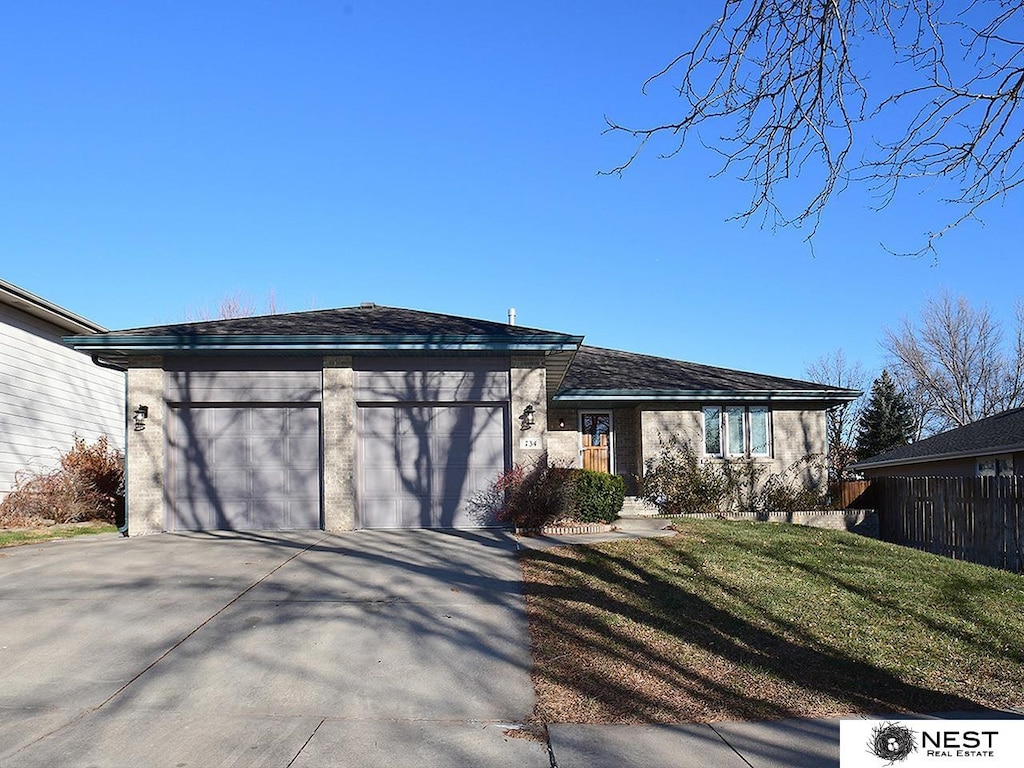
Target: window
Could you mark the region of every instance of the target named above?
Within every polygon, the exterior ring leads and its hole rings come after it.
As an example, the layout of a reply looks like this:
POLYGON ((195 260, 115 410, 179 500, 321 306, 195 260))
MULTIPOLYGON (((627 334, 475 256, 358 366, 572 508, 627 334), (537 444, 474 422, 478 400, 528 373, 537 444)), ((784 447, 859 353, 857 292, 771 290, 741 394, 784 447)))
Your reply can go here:
POLYGON ((715 407, 704 407, 704 423, 705 453, 711 455, 720 455, 722 451, 721 416, 721 408, 715 407))
POLYGON ((976 476, 981 477, 1006 477, 1013 476, 1014 472, 1013 454, 1003 454, 1005 455, 986 457, 977 459, 976 468, 976 476))
POLYGON ((770 412, 768 408, 763 406, 708 406, 703 408, 704 424, 704 446, 706 455, 725 456, 769 456, 771 452, 771 439, 770 412))

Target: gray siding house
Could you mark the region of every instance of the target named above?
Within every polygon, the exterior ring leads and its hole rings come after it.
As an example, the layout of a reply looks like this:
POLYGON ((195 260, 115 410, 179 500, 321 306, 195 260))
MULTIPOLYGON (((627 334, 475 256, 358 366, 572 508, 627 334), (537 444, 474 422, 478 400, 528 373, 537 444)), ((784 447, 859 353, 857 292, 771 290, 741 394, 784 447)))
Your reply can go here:
POLYGON ((471 501, 505 469, 541 458, 620 474, 634 491, 644 463, 674 434, 688 440, 712 461, 743 455, 781 470, 807 454, 825 452, 825 410, 860 393, 812 383, 584 346, 581 336, 463 317, 366 304, 357 307, 76 335, 66 342, 128 372, 127 407, 135 426, 128 432, 127 527, 131 535, 169 530, 236 529, 473 528, 495 525, 471 501))
POLYGON ((1017 408, 956 428, 860 461, 851 467, 869 478, 889 476, 918 477, 968 477, 1024 475, 1024 408, 1017 408))
POLYGON ((123 450, 125 429, 124 407, 125 373, 96 366, 88 355, 69 348, 61 340, 66 334, 103 333, 106 329, 8 282, 0 280, 0 500, 13 488, 18 472, 48 472, 56 467, 60 452, 70 449, 75 433, 90 442, 105 434, 113 446, 123 450))

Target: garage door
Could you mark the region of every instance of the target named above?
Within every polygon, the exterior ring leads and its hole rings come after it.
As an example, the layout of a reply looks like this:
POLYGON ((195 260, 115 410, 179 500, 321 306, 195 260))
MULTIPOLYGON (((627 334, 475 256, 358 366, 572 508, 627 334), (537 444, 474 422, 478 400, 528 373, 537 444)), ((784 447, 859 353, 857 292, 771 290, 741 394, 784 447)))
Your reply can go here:
POLYGON ((501 404, 479 405, 359 406, 357 422, 359 445, 359 501, 361 526, 371 528, 476 528, 497 524, 482 505, 473 503, 505 469, 505 409, 501 404))
POLYGON ((319 409, 315 407, 185 407, 171 408, 168 427, 168 467, 170 492, 168 529, 174 530, 279 530, 320 528, 320 472, 319 409))

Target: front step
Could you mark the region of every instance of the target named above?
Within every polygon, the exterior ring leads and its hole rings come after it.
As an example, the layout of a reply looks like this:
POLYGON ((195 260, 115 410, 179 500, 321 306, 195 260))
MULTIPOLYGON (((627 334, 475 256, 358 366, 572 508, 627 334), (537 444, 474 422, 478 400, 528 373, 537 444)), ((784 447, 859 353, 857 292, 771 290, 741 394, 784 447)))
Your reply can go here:
POLYGON ((635 496, 626 496, 624 500, 622 508, 619 514, 620 518, 647 518, 659 514, 658 508, 650 504, 639 497, 635 496))

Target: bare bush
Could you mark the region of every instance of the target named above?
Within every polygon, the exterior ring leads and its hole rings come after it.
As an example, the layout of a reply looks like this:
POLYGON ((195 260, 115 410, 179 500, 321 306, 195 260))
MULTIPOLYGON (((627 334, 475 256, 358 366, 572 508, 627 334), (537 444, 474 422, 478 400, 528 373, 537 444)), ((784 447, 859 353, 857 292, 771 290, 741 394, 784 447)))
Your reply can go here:
POLYGON ((104 435, 91 445, 75 434, 71 449, 60 454, 60 469, 46 473, 21 473, 16 477, 15 488, 0 502, 0 526, 17 527, 38 525, 50 521, 57 523, 71 523, 89 521, 118 522, 124 515, 123 453, 111 446, 104 435))

